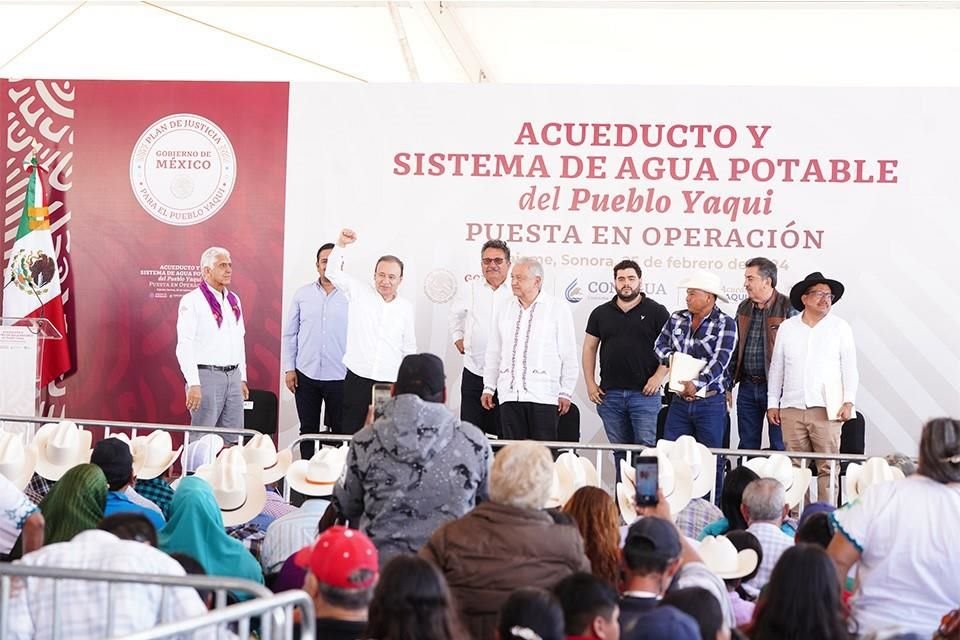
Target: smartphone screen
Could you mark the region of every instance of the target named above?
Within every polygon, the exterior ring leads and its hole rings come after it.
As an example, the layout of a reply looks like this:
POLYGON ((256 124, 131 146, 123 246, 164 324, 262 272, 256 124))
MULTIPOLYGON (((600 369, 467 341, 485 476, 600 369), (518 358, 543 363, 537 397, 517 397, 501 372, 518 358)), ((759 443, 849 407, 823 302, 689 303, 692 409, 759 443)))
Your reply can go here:
POLYGON ((374 408, 374 419, 379 419, 383 414, 383 406, 391 399, 391 384, 375 383, 372 388, 372 394, 371 403, 374 408))
POLYGON ((634 458, 636 478, 636 504, 639 506, 656 505, 658 502, 658 458, 654 456, 643 456, 634 458))

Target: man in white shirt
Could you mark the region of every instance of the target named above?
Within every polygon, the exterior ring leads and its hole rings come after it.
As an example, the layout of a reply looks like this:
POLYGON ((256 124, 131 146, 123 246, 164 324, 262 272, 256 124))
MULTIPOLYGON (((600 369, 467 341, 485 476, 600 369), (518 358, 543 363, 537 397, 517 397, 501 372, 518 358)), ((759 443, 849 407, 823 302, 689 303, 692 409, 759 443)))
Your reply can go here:
POLYGON ((18 538, 22 537, 23 553, 40 548, 43 544, 45 522, 43 516, 36 505, 12 482, 0 471, 0 561, 6 561, 18 538))
POLYGON ((498 394, 501 405, 502 436, 507 439, 557 440, 559 417, 569 411, 572 395, 579 373, 579 356, 571 312, 564 302, 542 292, 543 267, 536 259, 520 258, 512 269, 511 286, 515 298, 506 305, 490 335, 485 357, 484 386, 480 403, 488 410, 494 408, 494 393, 498 394))
MULTIPOLYGON (((53 637, 54 619, 59 617, 60 637, 81 640, 123 636, 164 624, 204 615, 208 611, 196 590, 190 587, 166 587, 141 583, 114 583, 109 590, 107 582, 68 580, 59 582, 58 615, 54 614, 54 582, 46 578, 28 577, 18 580, 9 604, 8 638, 23 640, 53 637), (112 620, 107 618, 107 598, 112 600, 112 620)), ((29 567, 52 567, 79 570, 126 572, 149 575, 183 576, 185 572, 180 564, 166 554, 144 543, 121 539, 105 531, 94 529, 81 532, 70 541, 48 545, 23 557, 19 564, 29 567)), ((218 630, 212 627, 197 633, 196 638, 215 638, 218 630)))
MULTIPOLYGON (((186 407, 191 413, 191 425, 212 426, 241 429, 244 422, 243 403, 248 397, 247 378, 244 339, 245 331, 240 301, 235 293, 227 289, 232 280, 232 265, 229 251, 220 247, 211 247, 202 253, 201 261, 202 279, 197 288, 183 296, 179 305, 176 355, 186 382, 186 407)), ((227 437, 228 442, 237 439, 227 437)))
MULTIPOLYGON (((851 327, 843 320, 830 313, 833 304, 841 298, 845 289, 840 282, 826 278, 819 272, 814 272, 793 287, 790 294, 791 304, 803 313, 785 321, 780 325, 769 371, 768 390, 768 422, 782 426, 785 446, 788 451, 838 453, 842 423, 854 416, 853 407, 858 384, 855 346, 851 327)), ((818 462, 818 500, 832 502, 835 498, 835 480, 831 478, 829 461, 818 462)))
POLYGON ((341 427, 343 434, 354 434, 365 424, 374 383, 394 383, 403 356, 416 352, 416 343, 413 305, 408 301, 398 297, 397 292, 403 278, 403 262, 394 255, 383 255, 376 262, 373 287, 346 273, 343 268, 345 248, 357 240, 357 233, 346 228, 341 231, 336 244, 328 259, 327 276, 337 289, 343 292, 349 303, 346 349, 343 361, 347 368, 344 382, 341 427))
MULTIPOLYGON (((464 357, 464 365, 461 384, 461 420, 474 424, 490 435, 500 436, 499 406, 489 411, 481 405, 485 356, 489 336, 504 307, 513 297, 511 288, 505 284, 510 268, 510 251, 506 243, 501 240, 488 240, 481 248, 481 267, 484 279, 480 281, 471 281, 453 302, 450 315, 450 330, 455 346, 464 357)), ((498 400, 495 392, 494 403, 498 400)))

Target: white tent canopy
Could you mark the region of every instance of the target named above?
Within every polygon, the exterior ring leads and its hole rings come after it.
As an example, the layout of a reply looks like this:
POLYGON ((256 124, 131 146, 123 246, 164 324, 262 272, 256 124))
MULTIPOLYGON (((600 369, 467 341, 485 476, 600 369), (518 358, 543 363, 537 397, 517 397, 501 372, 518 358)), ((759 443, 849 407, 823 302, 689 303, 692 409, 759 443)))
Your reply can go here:
POLYGON ((262 0, 258 1, 138 2, 0 2, 0 76, 93 79, 285 80, 395 82, 622 83, 670 85, 956 86, 960 77, 956 62, 960 57, 960 4, 953 2, 700 2, 319 2, 262 0))

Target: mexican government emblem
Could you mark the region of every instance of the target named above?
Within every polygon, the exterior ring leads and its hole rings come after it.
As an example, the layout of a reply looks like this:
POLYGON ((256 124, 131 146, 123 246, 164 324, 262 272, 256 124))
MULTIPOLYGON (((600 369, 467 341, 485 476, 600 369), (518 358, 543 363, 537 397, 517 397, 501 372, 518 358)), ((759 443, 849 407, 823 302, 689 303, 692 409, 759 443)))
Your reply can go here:
POLYGON ((40 249, 20 249, 10 260, 11 279, 22 292, 31 295, 36 294, 41 296, 46 293, 56 274, 56 264, 53 258, 40 249))

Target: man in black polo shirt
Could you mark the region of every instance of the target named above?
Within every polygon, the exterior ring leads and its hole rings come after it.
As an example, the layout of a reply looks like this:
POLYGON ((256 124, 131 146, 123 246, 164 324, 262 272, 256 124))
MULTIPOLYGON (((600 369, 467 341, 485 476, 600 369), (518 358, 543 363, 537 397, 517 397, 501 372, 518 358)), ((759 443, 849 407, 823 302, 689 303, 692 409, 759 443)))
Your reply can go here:
MULTIPOLYGON (((657 416, 661 406, 661 386, 668 369, 660 364, 652 346, 669 317, 667 308, 642 294, 641 268, 634 260, 623 260, 613 268, 617 296, 594 309, 588 320, 583 348, 582 361, 589 399, 595 403, 609 441, 613 443, 655 445, 657 416), (600 386, 594 381, 598 348, 600 356, 600 386)), ((615 455, 618 466, 624 455, 615 455)))

